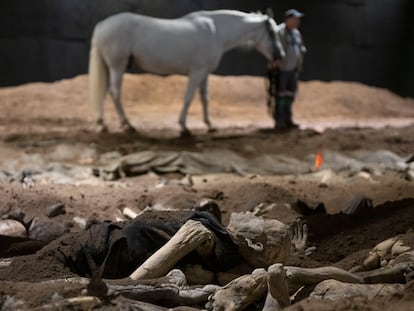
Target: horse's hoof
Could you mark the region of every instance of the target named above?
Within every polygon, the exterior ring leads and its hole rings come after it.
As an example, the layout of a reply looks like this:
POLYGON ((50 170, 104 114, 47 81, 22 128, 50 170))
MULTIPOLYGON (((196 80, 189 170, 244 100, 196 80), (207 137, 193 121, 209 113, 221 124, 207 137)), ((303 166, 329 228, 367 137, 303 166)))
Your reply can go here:
POLYGON ((212 133, 217 132, 217 128, 211 127, 209 128, 208 129, 208 133, 212 133))
POLYGON ((137 132, 135 128, 132 126, 128 124, 122 126, 122 131, 127 134, 132 134, 137 132))
POLYGON ((188 138, 193 136, 192 134, 187 128, 183 128, 182 130, 181 128, 180 137, 183 138, 188 138))
POLYGON ((109 132, 107 126, 102 124, 98 124, 100 125, 97 125, 96 130, 98 133, 102 134, 107 133, 109 132))

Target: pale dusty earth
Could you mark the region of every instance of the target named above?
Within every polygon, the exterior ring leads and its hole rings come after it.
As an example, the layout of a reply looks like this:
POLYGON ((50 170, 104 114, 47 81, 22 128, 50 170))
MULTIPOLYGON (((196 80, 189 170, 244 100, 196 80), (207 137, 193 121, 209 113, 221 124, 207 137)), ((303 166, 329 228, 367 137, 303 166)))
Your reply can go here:
MULTIPOLYGON (((347 270, 362 260, 367 251, 380 241, 414 228, 414 176, 379 165, 377 170, 350 171, 343 168, 339 170, 324 164, 318 170, 313 167, 315 155, 319 151, 324 155, 332 151, 345 156, 387 150, 407 160, 414 152, 414 99, 400 97, 386 90, 355 83, 338 81, 328 82, 317 81, 301 82, 297 99, 294 105, 294 116, 301 129, 288 131, 274 131, 272 120, 266 109, 265 82, 263 78, 244 76, 210 76, 210 115, 217 132, 208 133, 202 121, 201 106, 198 97, 194 99, 188 118, 188 126, 193 133, 193 137, 181 137, 177 122, 187 78, 179 76, 160 77, 147 74, 139 75, 126 74, 124 79, 123 97, 126 113, 138 133, 122 134, 112 102, 107 98, 105 109, 105 117, 110 133, 96 133, 94 124, 93 110, 88 103, 88 81, 86 75, 51 83, 35 83, 0 89, 0 169, 2 173, 0 185, 0 217, 19 208, 28 217, 36 217, 41 222, 62 224, 72 232, 82 230, 73 217, 102 221, 120 219, 123 208, 128 207, 138 212, 148 206, 182 209, 192 208, 205 198, 213 199, 219 204, 225 225, 232 211, 249 211, 260 203, 279 203, 265 215, 289 223, 301 216, 309 223, 310 236, 309 245, 317 248, 308 258, 302 261, 292 258, 291 263, 311 267, 333 264, 347 270), (111 181, 105 181, 88 173, 95 167, 124 155, 145 151, 184 151, 206 153, 212 150, 234 153, 247 159, 268 155, 278 155, 308 163, 312 169, 302 174, 239 174, 228 172, 189 176, 178 173, 158 174, 153 172, 111 181), (338 214, 349 201, 358 197, 368 197, 378 209, 368 220, 341 222, 342 218, 321 218, 301 215, 288 205, 300 199, 311 205, 320 202, 324 204, 328 214, 338 214), (65 213, 49 219, 45 214, 46 208, 57 203, 64 204, 65 213), (79 175, 66 177, 56 173, 68 166, 86 169, 79 175), (30 178, 29 170, 48 171, 42 178, 30 178)), ((402 296, 379 298, 374 301, 361 298, 327 301, 305 300, 292 306, 290 310, 405 310, 414 309, 413 293, 402 296)), ((6 283, 0 286, 0 305, 7 294, 24 300, 29 307, 39 307, 49 300, 55 289, 46 287, 28 289, 28 285, 17 281, 36 282, 40 280, 58 278, 58 274, 42 272, 47 266, 39 266, 39 274, 30 276, 23 268, 14 275, 8 274, 6 283)))

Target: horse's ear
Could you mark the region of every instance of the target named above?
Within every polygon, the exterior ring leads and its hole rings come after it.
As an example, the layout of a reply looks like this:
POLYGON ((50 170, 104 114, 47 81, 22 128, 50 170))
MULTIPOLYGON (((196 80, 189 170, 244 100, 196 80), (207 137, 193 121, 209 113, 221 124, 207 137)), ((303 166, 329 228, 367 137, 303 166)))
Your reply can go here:
POLYGON ((272 8, 267 8, 266 13, 270 18, 274 18, 274 14, 272 8))

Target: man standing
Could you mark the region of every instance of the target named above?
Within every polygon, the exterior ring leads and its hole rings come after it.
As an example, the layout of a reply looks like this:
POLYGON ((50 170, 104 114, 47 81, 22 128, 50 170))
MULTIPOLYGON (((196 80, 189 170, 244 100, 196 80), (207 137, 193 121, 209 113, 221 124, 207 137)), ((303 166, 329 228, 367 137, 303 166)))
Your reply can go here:
POLYGON ((286 53, 285 58, 276 65, 271 63, 269 66, 269 80, 270 84, 269 91, 269 97, 275 97, 276 104, 273 113, 273 117, 275 121, 275 127, 282 129, 299 127, 292 121, 292 106, 297 90, 298 80, 298 76, 302 68, 303 60, 306 49, 303 43, 302 36, 298 29, 300 25, 301 19, 304 15, 295 9, 291 9, 285 12, 285 22, 279 26, 279 33, 282 45, 286 53))

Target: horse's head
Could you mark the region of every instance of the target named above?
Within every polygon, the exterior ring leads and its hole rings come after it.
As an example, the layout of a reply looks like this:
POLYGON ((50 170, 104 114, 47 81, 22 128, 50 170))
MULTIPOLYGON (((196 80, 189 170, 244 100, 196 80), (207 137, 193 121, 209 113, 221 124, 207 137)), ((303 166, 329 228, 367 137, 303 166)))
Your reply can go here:
POLYGON ((268 35, 269 41, 271 48, 271 58, 272 60, 283 59, 285 56, 285 52, 281 42, 280 37, 278 31, 278 27, 275 21, 272 17, 268 16, 265 22, 268 35))
POLYGON ((281 43, 280 37, 278 31, 278 27, 275 21, 271 16, 267 15, 263 15, 264 20, 263 24, 265 33, 261 38, 256 44, 256 48, 262 53, 270 60, 284 59, 285 55, 285 51, 281 43))

